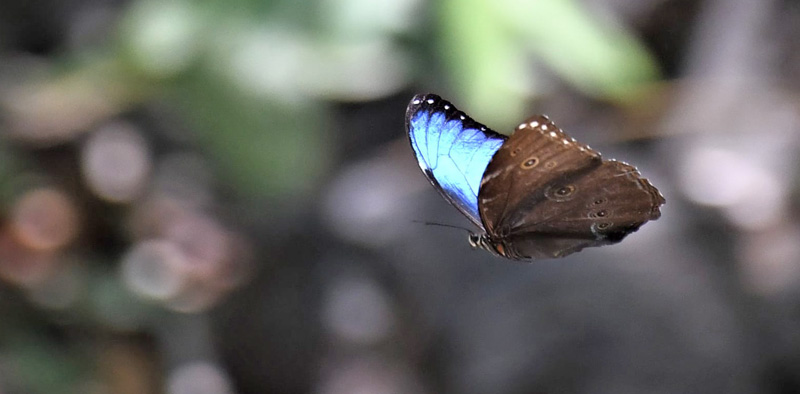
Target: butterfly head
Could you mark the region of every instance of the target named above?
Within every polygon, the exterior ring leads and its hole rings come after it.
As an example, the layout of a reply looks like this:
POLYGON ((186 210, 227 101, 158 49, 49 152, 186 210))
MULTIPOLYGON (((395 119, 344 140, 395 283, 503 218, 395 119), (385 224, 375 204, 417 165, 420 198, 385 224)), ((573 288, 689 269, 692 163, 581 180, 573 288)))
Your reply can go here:
POLYGON ((478 234, 470 233, 469 238, 470 246, 474 249, 482 249, 498 256, 513 259, 518 259, 518 257, 509 253, 509 251, 504 243, 496 241, 487 234, 478 234))

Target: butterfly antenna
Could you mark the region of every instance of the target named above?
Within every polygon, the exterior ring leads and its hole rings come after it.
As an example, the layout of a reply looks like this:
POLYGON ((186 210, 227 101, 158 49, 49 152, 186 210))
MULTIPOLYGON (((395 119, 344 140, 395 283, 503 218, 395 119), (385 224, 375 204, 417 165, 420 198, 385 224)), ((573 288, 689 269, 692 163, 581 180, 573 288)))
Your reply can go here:
POLYGON ((420 223, 431 226, 437 226, 451 228, 459 229, 467 232, 471 234, 473 232, 472 231, 466 228, 460 226, 445 224, 433 222, 421 221, 415 220, 412 222, 419 223, 420 223))

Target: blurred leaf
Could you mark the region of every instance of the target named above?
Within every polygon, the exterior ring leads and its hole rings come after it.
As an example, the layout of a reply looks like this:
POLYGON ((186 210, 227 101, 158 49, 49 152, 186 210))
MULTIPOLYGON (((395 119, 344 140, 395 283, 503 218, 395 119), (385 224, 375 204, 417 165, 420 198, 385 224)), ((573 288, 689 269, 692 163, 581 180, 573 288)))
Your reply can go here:
POLYGON ((119 279, 115 272, 107 272, 103 270, 98 270, 93 273, 90 284, 89 303, 88 307, 93 316, 99 323, 116 331, 132 331, 139 330, 149 325, 163 310, 159 307, 146 301, 129 291, 119 279))
POLYGON ((540 0, 536 1, 504 0, 493 1, 479 0, 444 0, 440 12, 442 33, 440 50, 449 69, 455 90, 466 99, 466 106, 481 119, 486 119, 488 123, 501 123, 525 117, 523 101, 537 90, 535 75, 528 58, 533 55, 570 83, 590 95, 625 101, 635 97, 636 88, 656 78, 658 74, 655 63, 647 51, 630 32, 619 26, 610 25, 592 16, 574 0, 540 0))
POLYGON ((80 387, 79 383, 86 380, 88 375, 89 360, 85 354, 70 351, 44 335, 39 335, 29 327, 25 333, 16 332, 6 346, 5 354, 15 373, 15 377, 30 393, 39 394, 62 393, 72 393, 77 392, 69 388, 80 387))
POLYGON ((452 83, 458 95, 464 98, 466 102, 463 106, 473 112, 477 118, 482 119, 489 124, 497 124, 522 117, 524 99, 532 85, 525 71, 525 56, 518 48, 497 14, 495 3, 483 0, 444 0, 440 11, 442 34, 440 51, 449 70, 452 83))
POLYGON ((359 41, 380 39, 390 33, 400 33, 405 31, 413 25, 414 19, 413 14, 420 4, 422 0, 385 0, 380 2, 371 0, 325 0, 320 2, 320 21, 325 33, 339 41, 359 41))
POLYGON ((626 101, 633 89, 657 78, 658 73, 655 61, 633 33, 620 25, 611 24, 589 14, 588 10, 574 0, 554 0, 520 1, 507 0, 494 3, 501 6, 504 18, 532 52, 543 59, 552 69, 587 94, 626 101))
POLYGON ((346 101, 365 101, 377 99, 398 91, 408 84, 410 76, 406 54, 388 40, 374 39, 360 42, 345 43, 337 42, 318 42, 313 54, 307 57, 315 61, 304 62, 306 72, 300 82, 301 89, 311 96, 315 97, 346 101))
POLYGON ((288 199, 309 191, 327 164, 326 138, 322 133, 322 109, 311 102, 301 101, 286 102, 273 98, 248 95, 220 79, 218 75, 199 71, 189 77, 176 93, 187 117, 194 122, 202 143, 218 162, 223 170, 222 178, 243 193, 255 197, 288 199))
POLYGON ((202 42, 201 28, 205 19, 199 9, 191 3, 183 0, 153 1, 152 0, 134 2, 122 23, 120 30, 123 50, 131 64, 139 71, 151 77, 158 78, 170 77, 186 69, 196 58, 202 42))

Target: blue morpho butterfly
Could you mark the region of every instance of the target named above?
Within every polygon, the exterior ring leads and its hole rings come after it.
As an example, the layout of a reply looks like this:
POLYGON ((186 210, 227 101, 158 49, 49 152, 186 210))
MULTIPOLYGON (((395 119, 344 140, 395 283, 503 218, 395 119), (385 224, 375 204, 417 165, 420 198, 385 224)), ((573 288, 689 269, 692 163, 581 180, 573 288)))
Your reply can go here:
POLYGON ((437 95, 415 95, 406 110, 406 128, 410 142, 422 170, 433 185, 446 199, 484 232, 478 234, 470 233, 469 241, 472 246, 509 259, 537 259, 563 257, 587 247, 607 245, 619 242, 646 222, 660 217, 660 206, 666 202, 659 191, 632 166, 619 161, 602 159, 599 153, 569 137, 544 115, 535 116, 522 123, 510 137, 495 132, 474 120, 437 95))

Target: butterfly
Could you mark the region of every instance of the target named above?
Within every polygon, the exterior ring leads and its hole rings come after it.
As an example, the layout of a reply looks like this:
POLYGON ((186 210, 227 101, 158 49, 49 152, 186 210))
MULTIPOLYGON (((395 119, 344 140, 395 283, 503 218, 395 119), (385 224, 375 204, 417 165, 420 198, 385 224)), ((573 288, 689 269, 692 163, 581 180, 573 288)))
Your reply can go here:
POLYGON ((454 206, 480 229, 480 233, 469 232, 469 245, 512 260, 556 258, 563 257, 587 247, 607 245, 617 243, 648 221, 660 218, 660 206, 666 202, 660 192, 632 166, 620 161, 602 159, 600 153, 570 137, 544 115, 534 116, 519 125, 510 137, 496 132, 472 119, 449 102, 434 94, 415 95, 407 107, 405 121, 409 141, 424 174, 448 202, 454 206))

